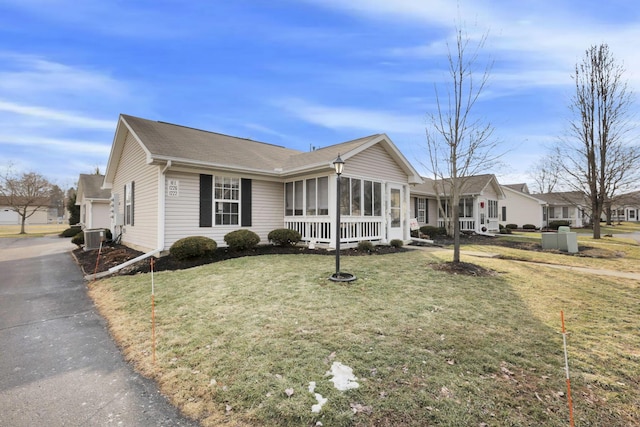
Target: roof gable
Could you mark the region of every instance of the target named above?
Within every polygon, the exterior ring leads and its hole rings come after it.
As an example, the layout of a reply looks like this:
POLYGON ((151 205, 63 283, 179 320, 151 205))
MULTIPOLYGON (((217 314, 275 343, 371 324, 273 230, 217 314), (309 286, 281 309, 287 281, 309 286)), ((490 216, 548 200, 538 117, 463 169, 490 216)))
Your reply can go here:
MULTIPOLYGON (((473 196, 480 195, 490 188, 493 188, 499 199, 505 198, 504 193, 494 174, 484 174, 458 178, 458 180, 463 180, 463 190, 461 196, 473 196)), ((444 179, 434 180, 423 176, 424 184, 416 186, 414 189, 416 193, 435 196, 437 191, 443 196, 450 194, 451 188, 451 179, 444 179)))
POLYGON ((110 190, 106 189, 102 189, 104 179, 104 175, 96 174, 80 174, 78 182, 78 189, 77 193, 79 197, 77 201, 78 203, 82 198, 87 199, 103 199, 107 200, 110 198, 111 194, 110 190))
POLYGON ((223 168, 233 170, 280 176, 315 170, 332 169, 332 163, 340 153, 344 161, 375 144, 381 144, 406 173, 410 182, 422 182, 420 176, 385 134, 377 134, 330 146, 309 152, 304 152, 262 142, 161 122, 153 121, 127 115, 120 115, 105 175, 105 185, 112 183, 120 156, 125 142, 127 133, 131 133, 146 153, 147 163, 172 161, 177 164, 223 168))

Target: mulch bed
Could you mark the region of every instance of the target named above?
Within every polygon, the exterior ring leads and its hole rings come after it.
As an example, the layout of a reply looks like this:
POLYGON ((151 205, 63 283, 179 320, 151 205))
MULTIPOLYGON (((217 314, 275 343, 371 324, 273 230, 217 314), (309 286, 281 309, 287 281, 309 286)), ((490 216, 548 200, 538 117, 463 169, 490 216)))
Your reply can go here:
MULTIPOLYGON (((252 250, 242 251, 232 251, 227 248, 218 248, 213 256, 181 261, 169 256, 154 259, 154 271, 179 270, 239 257, 278 254, 310 254, 335 256, 335 252, 322 249, 310 249, 302 246, 288 247, 281 247, 270 245, 261 245, 252 250)), ((74 250, 74 255, 86 274, 100 273, 142 255, 142 253, 122 245, 105 245, 98 259, 98 250, 85 251, 81 248, 74 250)), ((461 244, 494 245, 503 246, 522 250, 550 252, 568 256, 579 256, 597 258, 613 258, 623 256, 623 254, 580 245, 578 254, 569 254, 559 251, 543 250, 540 242, 535 241, 527 242, 515 242, 496 237, 462 234, 460 240, 461 244)), ((458 263, 445 262, 430 265, 434 269, 455 274, 484 277, 496 275, 495 272, 471 263, 462 262, 458 263)), ((373 251, 359 251, 355 248, 341 250, 341 256, 368 256, 402 252, 412 250, 405 247, 396 248, 388 245, 374 246, 373 251)), ((122 269, 117 273, 127 275, 150 272, 150 259, 145 259, 122 269)), ((453 246, 453 239, 440 239, 435 241, 436 246, 453 246)))
MULTIPOLYGON (((169 255, 154 259, 154 271, 179 270, 240 257, 279 254, 304 254, 327 255, 335 256, 335 252, 322 249, 310 249, 306 247, 281 247, 270 245, 260 245, 254 249, 243 251, 233 251, 226 248, 218 248, 212 256, 185 260, 179 260, 169 255)), ((143 254, 142 252, 134 250, 123 245, 115 244, 103 246, 98 259, 98 250, 85 251, 81 247, 73 251, 75 257, 85 273, 90 274, 103 272, 143 254)), ((398 248, 386 245, 377 246, 371 251, 359 251, 355 248, 340 250, 341 256, 369 256, 403 252, 411 250, 403 247, 398 248)), ((150 259, 145 259, 122 269, 117 273, 127 275, 150 272, 150 259)))

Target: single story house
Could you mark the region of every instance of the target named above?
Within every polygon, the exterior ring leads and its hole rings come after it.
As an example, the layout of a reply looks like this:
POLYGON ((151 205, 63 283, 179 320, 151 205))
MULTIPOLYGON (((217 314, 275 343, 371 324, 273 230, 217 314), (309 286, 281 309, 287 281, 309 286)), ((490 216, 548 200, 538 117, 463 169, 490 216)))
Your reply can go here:
MULTIPOLYGON (((28 219, 27 217, 25 223, 33 225, 38 224, 48 224, 53 216, 53 212, 54 208, 49 207, 51 201, 47 200, 40 200, 35 203, 42 205, 34 209, 33 206, 27 210, 28 219)), ((0 225, 20 225, 22 217, 20 215, 11 205, 8 198, 4 196, 0 196, 0 225)))
MULTIPOLYGON (((458 179, 464 180, 463 189, 459 204, 459 218, 460 230, 464 232, 474 232, 479 234, 499 232, 499 215, 498 202, 506 197, 494 174, 483 174, 458 179)), ((442 212, 449 214, 448 197, 451 185, 447 179, 441 180, 434 180, 423 176, 423 183, 414 185, 411 189, 411 216, 417 220, 419 226, 428 225, 440 227, 446 227, 448 220, 442 216, 442 212), (443 209, 438 209, 437 194, 439 193, 443 209)))
POLYGON ((612 206, 612 221, 621 221, 640 222, 640 191, 635 191, 618 196, 612 206))
POLYGON ((547 225, 544 220, 544 209, 546 202, 529 193, 528 186, 523 183, 516 184, 502 185, 502 189, 506 196, 505 198, 499 200, 498 206, 499 210, 499 221, 500 225, 505 226, 508 224, 516 224, 519 228, 526 224, 530 224, 540 229, 547 225))
POLYGON ((279 228, 291 228, 299 231, 304 241, 334 246, 339 231, 342 242, 353 243, 363 240, 386 242, 395 239, 409 240, 410 236, 410 193, 412 185, 422 184, 422 179, 386 134, 377 134, 308 152, 303 152, 265 143, 122 114, 118 122, 102 186, 111 192, 111 226, 114 238, 120 237, 123 244, 150 253, 164 253, 180 238, 199 235, 212 238, 221 246, 225 245, 223 238, 228 232, 242 228, 253 230, 266 243, 269 231, 279 228), (344 160, 344 171, 341 176, 341 224, 336 230, 337 182, 333 161, 339 156, 344 160))
POLYGON ((98 174, 80 174, 78 182, 76 200, 76 205, 80 207, 80 224, 83 229, 111 228, 110 209, 111 190, 101 188, 104 181, 104 175, 98 174))
POLYGON ((589 223, 589 202, 581 191, 571 191, 569 192, 560 192, 539 194, 535 194, 534 197, 545 202, 543 209, 543 220, 545 227, 554 221, 569 221, 571 227, 583 227, 589 223))

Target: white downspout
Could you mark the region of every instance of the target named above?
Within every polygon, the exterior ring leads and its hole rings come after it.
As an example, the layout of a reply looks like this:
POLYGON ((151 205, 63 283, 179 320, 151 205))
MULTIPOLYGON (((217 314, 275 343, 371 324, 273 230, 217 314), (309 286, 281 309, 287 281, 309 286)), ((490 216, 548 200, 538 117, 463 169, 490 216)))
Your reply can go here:
POLYGON ((158 182, 158 221, 157 225, 158 229, 158 237, 157 248, 154 250, 143 254, 135 258, 113 267, 106 271, 96 274, 84 276, 86 280, 91 280, 107 276, 135 263, 155 255, 161 253, 164 248, 164 241, 165 233, 164 229, 165 215, 165 197, 166 191, 165 187, 166 171, 173 165, 170 159, 159 173, 158 182))
POLYGON ((166 205, 165 207, 166 199, 166 172, 172 165, 172 161, 168 160, 164 168, 160 171, 160 175, 158 181, 158 222, 157 226, 158 234, 157 250, 160 251, 164 250, 165 238, 165 219, 166 205))

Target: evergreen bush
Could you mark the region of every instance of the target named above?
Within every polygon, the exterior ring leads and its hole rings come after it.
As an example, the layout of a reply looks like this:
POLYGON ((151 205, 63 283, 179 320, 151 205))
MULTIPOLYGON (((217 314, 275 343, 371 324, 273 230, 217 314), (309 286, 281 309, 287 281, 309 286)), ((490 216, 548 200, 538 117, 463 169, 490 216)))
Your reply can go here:
POLYGON ((177 240, 170 248, 170 255, 179 260, 183 260, 193 258, 199 258, 213 254, 217 248, 217 243, 212 239, 202 236, 191 236, 177 240))
POLYGON ((240 251, 245 250, 252 249, 256 247, 260 241, 260 237, 255 233, 250 230, 246 229, 240 229, 231 232, 225 235, 224 239, 230 249, 240 251))
POLYGON ((297 230, 283 228, 271 230, 268 235, 268 240, 277 246, 293 246, 298 243, 301 239, 301 235, 297 230))

